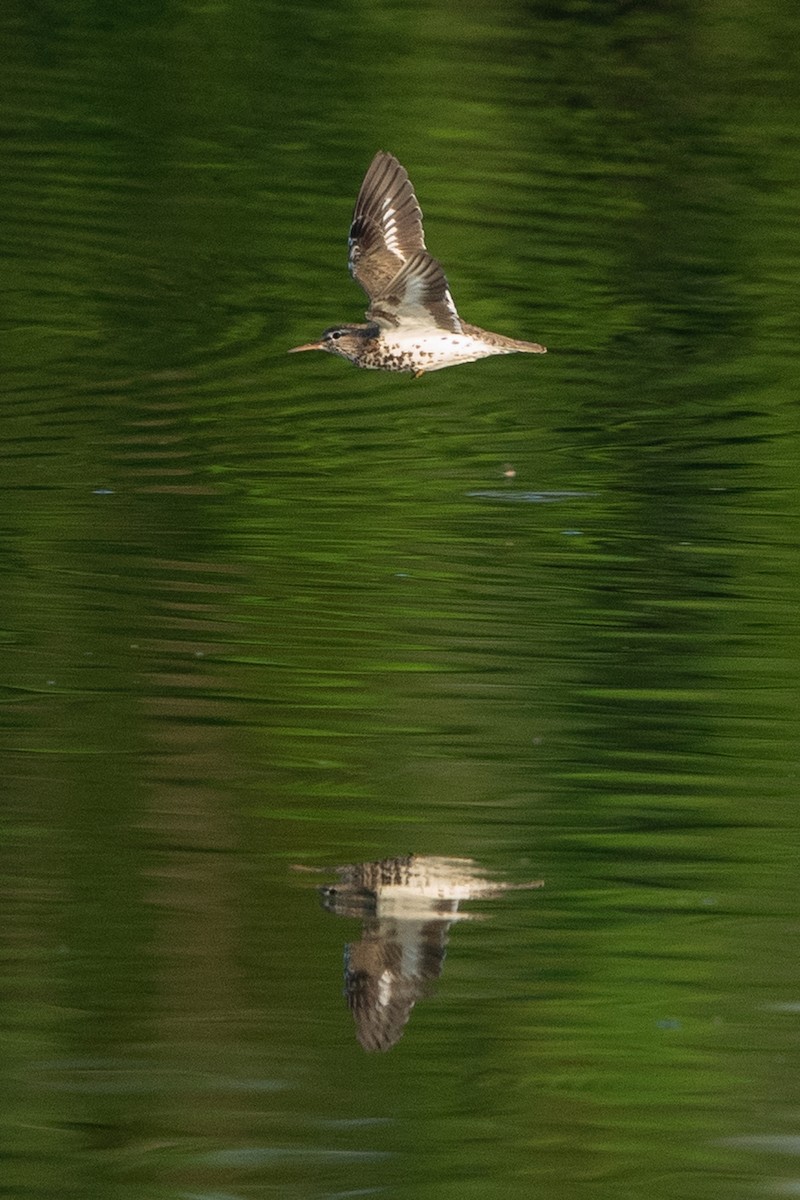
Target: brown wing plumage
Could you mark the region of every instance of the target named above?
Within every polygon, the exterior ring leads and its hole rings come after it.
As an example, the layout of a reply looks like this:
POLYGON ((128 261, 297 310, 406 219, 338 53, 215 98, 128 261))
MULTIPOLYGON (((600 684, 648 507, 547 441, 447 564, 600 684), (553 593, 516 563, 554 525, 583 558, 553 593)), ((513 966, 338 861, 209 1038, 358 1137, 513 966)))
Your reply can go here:
POLYGON ((433 326, 442 330, 458 334, 463 333, 463 325, 456 311, 441 264, 423 250, 412 255, 382 291, 373 296, 366 317, 386 330, 399 328, 429 330, 433 326))
POLYGON ((406 171, 394 156, 378 151, 367 171, 356 201, 349 237, 349 264, 352 275, 371 299, 386 287, 413 253, 425 250, 421 211, 406 171))
POLYGON ((367 171, 356 201, 349 237, 349 266, 353 276, 370 298, 367 318, 388 329, 401 326, 428 328, 433 324, 450 332, 461 333, 462 327, 441 266, 426 250, 421 211, 407 172, 393 155, 381 151, 376 154, 367 171))

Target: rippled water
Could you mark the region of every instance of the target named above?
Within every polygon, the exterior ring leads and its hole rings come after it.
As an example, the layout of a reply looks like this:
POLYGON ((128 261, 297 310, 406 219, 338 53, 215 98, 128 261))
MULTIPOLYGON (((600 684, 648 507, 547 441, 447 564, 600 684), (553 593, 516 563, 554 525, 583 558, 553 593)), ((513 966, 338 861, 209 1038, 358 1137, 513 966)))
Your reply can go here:
POLYGON ((797 17, 792 5, 641 7, 567 2, 466 13, 440 6, 360 8, 67 1, 4 10, 0 162, 4 187, 2 637, 4 1061, 1 1112, 5 1192, 33 1197, 314 1198, 738 1197, 798 1194, 798 684, 797 293, 800 280, 797 17), (465 319, 549 346, 546 359, 501 358, 413 380, 357 371, 329 356, 286 357, 285 349, 364 309, 344 264, 347 223, 364 168, 380 146, 398 154, 418 189, 428 235, 465 319), (472 859, 481 877, 516 886, 481 894, 387 895, 360 865, 472 859))

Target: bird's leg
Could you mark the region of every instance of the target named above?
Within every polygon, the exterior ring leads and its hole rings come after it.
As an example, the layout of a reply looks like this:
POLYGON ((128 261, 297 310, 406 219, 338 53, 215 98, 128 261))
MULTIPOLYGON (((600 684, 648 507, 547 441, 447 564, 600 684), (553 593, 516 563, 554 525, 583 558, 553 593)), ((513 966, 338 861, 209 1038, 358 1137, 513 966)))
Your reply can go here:
POLYGON ((425 373, 424 368, 413 372, 413 378, 418 379, 422 377, 425 373))

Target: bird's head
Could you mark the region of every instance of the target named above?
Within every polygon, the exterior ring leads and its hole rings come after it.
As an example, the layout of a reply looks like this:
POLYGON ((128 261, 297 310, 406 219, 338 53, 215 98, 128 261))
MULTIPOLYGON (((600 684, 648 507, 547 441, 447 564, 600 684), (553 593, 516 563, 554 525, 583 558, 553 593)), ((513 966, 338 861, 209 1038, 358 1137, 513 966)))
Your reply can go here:
POLYGON ((305 344, 292 348, 288 352, 293 353, 311 350, 319 350, 329 352, 354 362, 358 359, 362 351, 365 341, 372 337, 378 332, 374 326, 340 325, 327 328, 318 341, 305 344))

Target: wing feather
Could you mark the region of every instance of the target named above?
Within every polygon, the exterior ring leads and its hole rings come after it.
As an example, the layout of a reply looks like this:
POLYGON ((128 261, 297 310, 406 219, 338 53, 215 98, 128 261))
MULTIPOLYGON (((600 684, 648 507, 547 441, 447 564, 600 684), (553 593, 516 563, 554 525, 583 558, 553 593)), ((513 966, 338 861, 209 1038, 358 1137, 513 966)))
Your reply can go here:
POLYGON ((441 264, 424 250, 413 254, 383 289, 373 297, 366 317, 386 330, 399 328, 429 330, 432 325, 439 329, 456 334, 463 333, 463 326, 456 309, 441 264))
POLYGON ((381 151, 375 155, 366 174, 357 198, 349 235, 349 265, 352 275, 372 300, 393 280, 410 256, 425 249, 422 214, 407 172, 393 155, 381 151))

